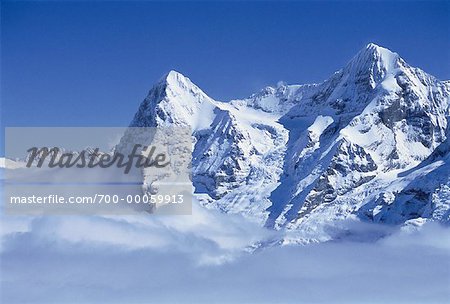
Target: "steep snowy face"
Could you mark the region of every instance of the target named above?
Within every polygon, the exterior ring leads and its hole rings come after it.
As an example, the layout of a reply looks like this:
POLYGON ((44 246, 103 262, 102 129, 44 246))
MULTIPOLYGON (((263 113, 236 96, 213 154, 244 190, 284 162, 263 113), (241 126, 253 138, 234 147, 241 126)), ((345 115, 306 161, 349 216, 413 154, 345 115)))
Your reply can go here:
POLYGON ((450 82, 442 82, 420 70, 410 66, 397 54, 373 44, 368 44, 342 69, 321 84, 299 85, 280 84, 276 87, 268 87, 246 99, 223 102, 214 101, 187 78, 176 72, 171 72, 152 89, 132 121, 131 126, 149 126, 182 125, 192 127, 194 151, 192 165, 194 187, 204 205, 210 208, 217 208, 225 212, 240 213, 252 220, 276 229, 315 231, 320 235, 308 234, 307 238, 322 240, 328 239, 324 228, 334 221, 350 217, 371 221, 398 223, 420 217, 448 220, 448 195, 448 157, 433 158, 433 155, 444 149, 448 131, 450 82), (427 185, 426 189, 419 187, 420 181, 427 185))
POLYGON ((211 130, 206 130, 195 134, 198 141, 195 147, 193 165, 195 171, 194 180, 198 190, 203 187, 206 192, 214 199, 219 199, 226 195, 228 191, 238 188, 245 180, 248 175, 251 168, 249 159, 258 152, 254 146, 250 145, 251 140, 249 135, 244 128, 241 128, 234 115, 228 111, 217 109, 216 111, 217 115, 211 130))
POLYGON ((411 169, 398 174, 398 181, 389 187, 387 187, 378 195, 377 199, 364 205, 358 212, 364 218, 377 222, 395 224, 403 223, 406 218, 413 218, 422 217, 429 218, 433 220, 448 223, 450 219, 450 129, 448 127, 446 140, 439 145, 433 152, 433 153, 417 166, 411 169), (398 183, 407 184, 403 187, 399 187, 398 183))
MULTIPOLYGON (((139 109, 130 125, 132 127, 148 127, 183 126, 192 127, 193 154, 192 163, 193 183, 200 200, 207 206, 221 209, 226 212, 239 212, 263 224, 267 215, 266 209, 270 206, 269 195, 276 186, 282 171, 283 157, 288 136, 287 130, 276 121, 280 114, 278 110, 274 113, 250 106, 247 101, 238 101, 227 103, 215 101, 209 97, 186 77, 172 70, 153 87, 139 109)), ((126 138, 121 141, 127 142, 126 138)))
MULTIPOLYGON (((416 166, 426 159, 445 139, 449 105, 449 93, 448 86, 417 68, 411 67, 396 54, 386 49, 370 44, 353 58, 346 67, 318 86, 311 92, 282 119, 290 130, 291 152, 285 160, 285 174, 282 178, 282 186, 273 193, 273 197, 277 204, 271 205, 268 224, 277 228, 286 227, 296 229, 355 214, 365 204, 374 204, 382 196, 383 190, 396 181, 401 172, 416 166), (315 116, 316 111, 330 116, 333 121, 322 133, 318 144, 311 138, 310 133, 298 128, 310 115, 315 116), (280 197, 278 190, 285 195, 280 197)), ((416 204, 416 208, 410 208, 408 213, 401 208, 391 209, 380 221, 399 223, 420 216, 426 216, 425 209, 416 204)), ((387 196, 394 201, 397 193, 391 193, 387 196)), ((380 207, 373 207, 375 214, 380 207)), ((401 184, 406 187, 407 179, 401 184)), ((369 220, 376 219, 368 215, 369 220)))
POLYGON ((344 73, 348 73, 350 80, 357 84, 362 84, 369 87, 374 88, 388 75, 394 73, 399 66, 401 60, 398 54, 394 53, 389 50, 371 43, 369 44, 354 57, 344 69, 344 73))
POLYGON ((395 54, 387 54, 387 50, 383 49, 385 60, 377 61, 375 74, 383 77, 371 76, 370 79, 378 79, 375 83, 370 80, 376 94, 361 114, 355 117, 348 126, 341 133, 345 136, 351 137, 360 145, 374 151, 374 155, 386 170, 394 168, 403 168, 414 165, 428 156, 445 138, 445 131, 447 124, 448 98, 449 92, 447 87, 433 77, 416 68, 411 67, 395 54), (388 66, 379 70, 379 66, 388 66))
MULTIPOLYGON (((293 229, 304 227, 314 227, 329 220, 355 215, 365 219, 383 222, 400 223, 419 217, 429 217, 433 208, 432 193, 425 196, 420 194, 405 196, 402 192, 416 175, 402 176, 404 172, 417 166, 423 161, 445 140, 449 107, 449 90, 446 84, 437 80, 419 69, 411 67, 396 54, 371 44, 357 54, 345 68, 317 87, 320 99, 314 98, 323 113, 328 113, 335 122, 324 131, 320 141, 322 146, 314 153, 287 160, 290 167, 298 168, 292 176, 286 178, 292 198, 284 208, 273 206, 272 220, 271 224, 277 228, 286 227, 293 229), (396 201, 396 207, 389 206, 396 201), (351 149, 341 149, 349 145, 351 149)), ((302 111, 302 105, 288 113, 287 118, 295 121, 302 111)), ((448 179, 448 171, 440 170, 445 179, 448 179)), ((304 141, 305 135, 300 135, 295 142, 304 141)), ((306 102, 313 110, 313 102, 308 98, 306 102)), ((294 126, 299 123, 291 122, 294 126)))
POLYGON ((250 109, 229 107, 221 105, 224 109, 217 110, 217 115, 211 129, 194 133, 197 141, 193 155, 193 181, 197 192, 205 194, 203 198, 206 206, 220 209, 225 212, 242 213, 250 219, 264 225, 267 215, 266 209, 272 204, 269 200, 270 193, 275 189, 282 172, 283 158, 288 137, 288 132, 271 117, 258 116, 250 109))

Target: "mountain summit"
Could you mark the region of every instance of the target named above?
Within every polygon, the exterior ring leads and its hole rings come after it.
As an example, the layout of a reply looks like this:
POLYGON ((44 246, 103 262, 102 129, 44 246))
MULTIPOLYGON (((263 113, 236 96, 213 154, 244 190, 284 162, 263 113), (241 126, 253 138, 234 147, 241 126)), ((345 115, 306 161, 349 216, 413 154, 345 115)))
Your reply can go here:
POLYGON ((170 87, 178 87, 182 89, 186 89, 195 88, 198 90, 201 90, 194 84, 193 84, 189 78, 174 70, 171 70, 160 79, 157 85, 161 86, 170 87))
POLYGON ((351 62, 364 65, 366 64, 375 63, 386 66, 390 66, 395 65, 395 62, 400 58, 398 54, 389 50, 389 49, 379 46, 373 43, 369 43, 367 46, 360 50, 357 54, 351 61, 351 62))
POLYGON ((364 77, 370 77, 369 82, 372 87, 384 77, 390 73, 395 73, 395 69, 399 67, 399 63, 400 57, 396 54, 385 48, 376 45, 370 42, 366 47, 359 51, 357 55, 349 62, 345 69, 348 73, 356 79, 361 79, 364 77))
POLYGON ((449 82, 443 82, 417 68, 411 67, 397 54, 374 44, 369 44, 355 55, 345 67, 320 84, 294 85, 281 84, 276 87, 268 87, 246 99, 221 102, 213 100, 186 77, 175 71, 170 71, 154 86, 134 117, 131 126, 159 126, 178 125, 191 127, 194 147, 192 165, 194 183, 196 195, 203 205, 230 213, 237 213, 268 227, 290 231, 284 242, 324 241, 336 237, 338 222, 344 219, 393 224, 402 224, 430 220, 450 222, 450 166, 448 153, 450 88, 449 82))
POLYGON ((215 101, 209 97, 188 78, 177 72, 172 70, 160 79, 156 85, 151 89, 147 97, 142 103, 139 109, 130 125, 132 127, 153 127, 171 124, 175 124, 193 128, 194 130, 208 127, 211 123, 212 112, 215 106, 215 101))

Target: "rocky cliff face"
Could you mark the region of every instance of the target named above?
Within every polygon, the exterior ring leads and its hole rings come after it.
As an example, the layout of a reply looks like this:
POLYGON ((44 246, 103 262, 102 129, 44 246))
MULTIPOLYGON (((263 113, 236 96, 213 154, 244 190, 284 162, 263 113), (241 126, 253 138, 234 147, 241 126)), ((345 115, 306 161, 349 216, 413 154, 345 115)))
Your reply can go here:
MULTIPOLYGON (((367 221, 400 224, 412 219, 421 218, 449 221, 449 185, 448 126, 450 95, 450 84, 436 79, 417 68, 411 67, 395 53, 370 43, 363 49, 342 69, 321 84, 299 85, 280 85, 276 87, 268 87, 246 99, 221 102, 213 100, 187 78, 172 70, 152 89, 133 119, 131 126, 159 126, 178 125, 192 127, 193 147, 193 180, 197 195, 205 207, 219 209, 225 212, 240 213, 252 220, 276 229, 320 231, 319 227, 347 218, 357 218, 367 221)), ((317 239, 327 238, 321 234, 317 239)))

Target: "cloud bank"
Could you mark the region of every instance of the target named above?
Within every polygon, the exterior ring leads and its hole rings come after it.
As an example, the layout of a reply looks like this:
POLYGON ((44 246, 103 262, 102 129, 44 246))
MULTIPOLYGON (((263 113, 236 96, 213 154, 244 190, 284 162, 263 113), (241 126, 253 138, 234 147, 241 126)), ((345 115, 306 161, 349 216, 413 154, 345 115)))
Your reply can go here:
POLYGON ((350 303, 372 302, 379 303, 442 303, 450 298, 450 229, 428 223, 420 229, 397 230, 388 237, 369 242, 351 241, 344 241, 298 246, 275 246, 250 252, 252 244, 278 239, 279 235, 247 222, 238 216, 224 215, 212 210, 207 210, 195 204, 192 216, 174 216, 162 217, 140 215, 121 217, 50 216, 37 218, 1 216, 2 227, 1 260, 1 298, 3 303, 236 303, 350 303))

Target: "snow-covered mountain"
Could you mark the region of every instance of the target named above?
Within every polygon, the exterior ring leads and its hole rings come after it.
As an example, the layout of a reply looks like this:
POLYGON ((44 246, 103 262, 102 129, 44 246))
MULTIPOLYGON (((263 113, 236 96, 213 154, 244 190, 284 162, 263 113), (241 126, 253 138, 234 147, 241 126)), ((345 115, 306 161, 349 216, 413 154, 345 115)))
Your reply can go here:
POLYGON ((304 239, 323 240, 329 238, 324 229, 337 221, 350 218, 365 221, 394 224, 401 224, 411 220, 424 218, 445 222, 450 222, 450 146, 449 142, 450 82, 440 81, 421 70, 410 66, 394 52, 370 43, 363 49, 342 69, 321 84, 295 85, 280 85, 276 87, 268 87, 246 99, 222 102, 212 99, 186 77, 172 70, 154 86, 140 106, 130 127, 187 126, 192 128, 193 144, 192 170, 195 192, 205 207, 216 208, 228 213, 239 213, 268 227, 290 231, 302 231, 304 239))

